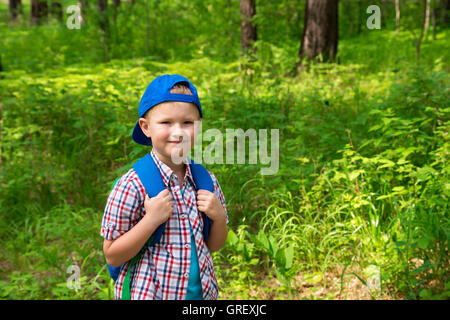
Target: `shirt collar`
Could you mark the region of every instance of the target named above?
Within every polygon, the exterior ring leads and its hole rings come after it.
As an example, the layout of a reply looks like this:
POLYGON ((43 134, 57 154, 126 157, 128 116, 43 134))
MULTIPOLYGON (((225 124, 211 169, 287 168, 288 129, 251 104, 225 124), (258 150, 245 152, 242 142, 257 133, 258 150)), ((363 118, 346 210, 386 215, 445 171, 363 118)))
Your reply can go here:
MULTIPOLYGON (((152 149, 151 153, 150 153, 156 164, 161 173, 162 178, 165 186, 168 188, 171 177, 175 174, 173 170, 167 165, 159 159, 153 149, 152 149)), ((195 190, 197 188, 196 187, 192 174, 191 170, 189 165, 186 165, 186 172, 184 178, 185 181, 187 177, 189 177, 194 186, 195 190)), ((188 160, 190 160, 189 157, 188 160)))

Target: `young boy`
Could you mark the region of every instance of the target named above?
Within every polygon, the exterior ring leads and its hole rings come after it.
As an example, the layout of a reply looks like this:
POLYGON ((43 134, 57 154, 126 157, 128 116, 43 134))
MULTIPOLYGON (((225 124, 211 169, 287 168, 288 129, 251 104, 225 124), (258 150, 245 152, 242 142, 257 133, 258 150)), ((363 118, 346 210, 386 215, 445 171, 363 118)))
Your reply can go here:
POLYGON ((208 171, 214 184, 214 192, 203 190, 196 190, 190 166, 173 159, 185 157, 182 146, 186 143, 193 147, 195 141, 194 122, 202 120, 202 111, 196 88, 185 78, 178 75, 163 75, 152 81, 147 88, 140 101, 139 112, 140 117, 135 126, 132 137, 135 142, 152 147, 151 155, 159 170, 166 188, 154 198, 149 198, 141 181, 133 168, 120 178, 110 193, 106 205, 102 222, 101 234, 104 238, 103 250, 108 264, 115 267, 124 265, 116 282, 114 292, 115 299, 120 299, 124 280, 131 259, 138 254, 157 227, 166 221, 166 226, 160 241, 146 249, 138 263, 132 268, 130 290, 131 299, 218 299, 218 286, 210 252, 217 251, 224 245, 227 235, 228 217, 224 197, 218 181, 212 173, 208 171), (203 212, 212 220, 208 237, 205 241, 202 234, 203 221, 199 212, 203 212))

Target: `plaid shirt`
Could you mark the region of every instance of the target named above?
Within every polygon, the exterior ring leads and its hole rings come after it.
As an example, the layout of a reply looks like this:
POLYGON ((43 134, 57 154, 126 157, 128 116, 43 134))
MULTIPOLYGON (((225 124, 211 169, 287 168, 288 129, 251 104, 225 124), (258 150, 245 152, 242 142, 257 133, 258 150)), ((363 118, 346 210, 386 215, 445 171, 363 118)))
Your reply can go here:
MULTIPOLYGON (((183 196, 178 182, 178 178, 171 168, 157 158, 152 149, 151 154, 161 173, 163 181, 173 198, 174 211, 167 221, 166 227, 160 241, 156 244, 147 248, 140 259, 133 268, 131 275, 131 299, 182 299, 186 297, 189 275, 191 250, 190 223, 195 238, 203 295, 205 299, 218 299, 218 286, 211 255, 202 236, 203 222, 198 213, 196 202, 196 188, 189 166, 186 166, 186 172, 183 184, 183 196)), ((109 195, 102 220, 101 235, 108 240, 116 239, 128 231, 139 222, 145 213, 144 202, 146 191, 136 172, 132 168, 118 181, 109 195)), ((123 281, 130 263, 126 261, 115 284, 114 295, 116 300, 121 298, 123 281)), ((214 192, 226 211, 225 199, 216 177, 209 171, 214 184, 214 192)))

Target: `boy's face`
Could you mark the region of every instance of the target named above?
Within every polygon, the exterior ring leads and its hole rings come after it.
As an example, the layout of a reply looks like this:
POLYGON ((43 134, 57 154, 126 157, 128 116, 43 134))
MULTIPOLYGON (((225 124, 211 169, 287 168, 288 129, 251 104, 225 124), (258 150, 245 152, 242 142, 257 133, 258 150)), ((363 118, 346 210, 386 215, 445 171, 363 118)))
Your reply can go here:
POLYGON ((184 157, 183 148, 188 151, 193 147, 195 139, 196 132, 194 132, 194 121, 201 121, 198 107, 191 103, 185 102, 170 101, 162 103, 152 108, 147 114, 146 118, 139 119, 139 125, 146 136, 152 139, 153 150, 161 160, 170 166, 178 167, 179 165, 173 163, 172 159, 174 154, 179 157, 184 157), (187 149, 186 143, 190 144, 187 149))

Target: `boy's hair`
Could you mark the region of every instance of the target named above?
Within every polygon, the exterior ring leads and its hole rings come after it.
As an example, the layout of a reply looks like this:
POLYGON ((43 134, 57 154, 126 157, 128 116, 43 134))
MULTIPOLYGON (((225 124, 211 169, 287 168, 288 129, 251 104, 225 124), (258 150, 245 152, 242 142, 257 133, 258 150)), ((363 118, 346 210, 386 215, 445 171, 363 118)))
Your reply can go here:
MULTIPOLYGON (((182 94, 193 95, 189 87, 189 85, 185 82, 178 82, 171 88, 170 93, 177 94, 182 94)), ((150 112, 153 108, 151 108, 141 117, 149 120, 149 116, 150 112)))
POLYGON ((192 93, 190 89, 188 84, 185 82, 179 82, 174 85, 170 91, 170 93, 179 94, 185 94, 192 95, 192 93))

